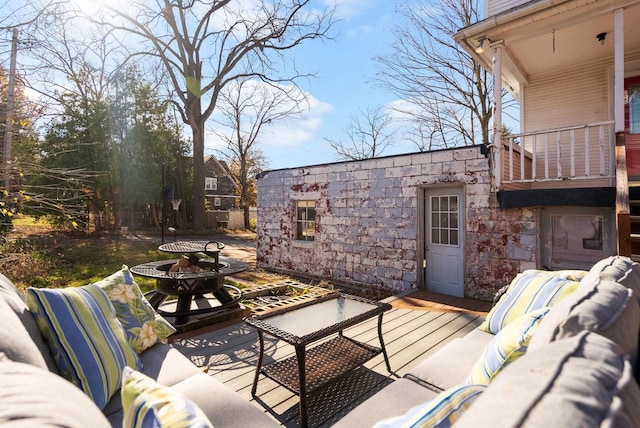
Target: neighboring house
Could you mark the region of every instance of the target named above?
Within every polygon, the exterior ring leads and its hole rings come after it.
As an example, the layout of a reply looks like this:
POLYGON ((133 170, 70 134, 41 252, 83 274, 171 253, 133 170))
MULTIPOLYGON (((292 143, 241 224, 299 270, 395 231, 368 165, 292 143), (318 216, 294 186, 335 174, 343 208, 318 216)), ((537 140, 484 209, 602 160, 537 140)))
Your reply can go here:
POLYGON ((496 86, 493 142, 490 147, 471 147, 369 160, 265 172, 258 181, 258 267, 361 285, 399 290, 423 288, 448 294, 488 299, 520 271, 529 268, 563 269, 586 268, 599 259, 612 254, 640 254, 640 246, 635 247, 636 218, 629 210, 640 203, 640 193, 635 185, 640 179, 640 33, 634 30, 640 16, 640 2, 587 1, 486 1, 486 19, 459 31, 453 38, 491 72, 496 86), (519 104, 521 133, 502 138, 501 89, 507 89, 519 104))
POLYGON ((213 156, 205 156, 205 193, 209 210, 229 210, 234 207, 235 202, 238 197, 236 194, 236 183, 232 178, 226 162, 219 160, 213 156))

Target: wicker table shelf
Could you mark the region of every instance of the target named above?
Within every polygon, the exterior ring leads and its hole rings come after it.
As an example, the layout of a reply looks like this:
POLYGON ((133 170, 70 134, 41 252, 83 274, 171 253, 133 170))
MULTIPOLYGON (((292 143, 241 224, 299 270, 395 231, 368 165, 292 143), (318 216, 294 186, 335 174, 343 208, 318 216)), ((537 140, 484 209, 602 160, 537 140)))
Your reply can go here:
MULTIPOLYGON (((311 393, 332 381, 356 368, 381 353, 381 349, 358 342, 342 336, 337 336, 330 340, 310 349, 306 354, 307 369, 306 374, 306 393, 311 393)), ((293 392, 299 395, 300 387, 297 358, 295 356, 265 366, 261 371, 264 375, 274 380, 293 392)))
POLYGON ((267 376, 291 391, 299 395, 301 427, 307 427, 307 395, 346 374, 382 352, 387 369, 392 374, 382 335, 382 314, 391 308, 389 304, 338 293, 333 293, 319 298, 308 304, 245 319, 247 324, 257 329, 260 346, 260 352, 251 395, 256 396, 257 386, 260 374, 267 376), (262 367, 264 355, 264 333, 276 337, 294 346, 296 352, 295 356, 262 367), (378 317, 378 336, 380 343, 379 348, 354 340, 343 335, 343 330, 374 317, 378 317), (307 349, 307 345, 334 335, 336 336, 307 349))

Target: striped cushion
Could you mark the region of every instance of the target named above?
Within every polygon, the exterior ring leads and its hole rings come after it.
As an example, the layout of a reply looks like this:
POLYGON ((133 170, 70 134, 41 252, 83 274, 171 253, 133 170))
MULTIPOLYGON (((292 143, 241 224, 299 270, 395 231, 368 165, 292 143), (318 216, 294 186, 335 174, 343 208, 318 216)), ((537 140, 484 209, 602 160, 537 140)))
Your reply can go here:
POLYGON ((413 407, 403 416, 387 419, 376 424, 374 428, 412 428, 425 427, 442 428, 451 427, 456 421, 472 404, 485 389, 487 385, 461 385, 441 392, 437 397, 426 403, 413 407))
POLYGON ((549 307, 571 294, 577 289, 579 281, 572 280, 556 276, 543 271, 530 270, 516 276, 505 293, 490 311, 485 320, 480 326, 479 330, 495 334, 512 321, 525 314, 544 307, 549 307))
POLYGON ((142 364, 137 354, 127 341, 122 327, 107 296, 100 288, 89 285, 83 287, 60 289, 27 289, 26 299, 29 309, 32 313, 55 358, 60 374, 83 390, 100 408, 104 408, 111 397, 121 387, 122 371, 127 365, 141 370, 142 364))
POLYGON ((572 269, 552 271, 544 270, 539 270, 531 269, 523 271, 523 273, 537 273, 543 275, 548 275, 561 278, 568 279, 574 281, 579 281, 587 275, 590 271, 580 270, 572 270, 572 269))
POLYGON ((119 320, 124 328, 129 342, 136 351, 140 353, 154 345, 158 341, 167 337, 176 331, 174 327, 158 314, 142 294, 138 286, 133 279, 132 275, 127 266, 123 265, 121 270, 100 281, 92 284, 103 289, 109 297, 119 320))
POLYGON ((514 361, 526 352, 530 341, 533 334, 543 317, 549 312, 549 308, 542 308, 524 315, 515 320, 505 327, 492 339, 483 352, 480 358, 474 365, 465 383, 468 384, 489 384, 502 368, 514 361))
POLYGON ((204 428, 213 426, 207 417, 195 403, 168 387, 157 383, 145 375, 128 367, 124 369, 121 396, 123 411, 123 428, 142 427, 181 427, 204 428))

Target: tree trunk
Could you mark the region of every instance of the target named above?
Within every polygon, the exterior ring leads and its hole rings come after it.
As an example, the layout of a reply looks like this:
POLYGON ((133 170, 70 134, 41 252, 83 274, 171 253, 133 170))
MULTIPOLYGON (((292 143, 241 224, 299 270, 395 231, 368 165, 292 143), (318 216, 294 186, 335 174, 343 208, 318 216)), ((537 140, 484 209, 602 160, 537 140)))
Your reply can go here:
POLYGON ((136 228, 135 212, 135 208, 134 204, 130 204, 128 209, 129 215, 129 229, 131 232, 135 232, 136 228))
POLYGON ((243 208, 244 214, 244 227, 246 230, 250 230, 251 229, 250 220, 250 207, 247 205, 249 204, 244 204, 243 208))
POLYGON ((194 173, 193 175, 194 183, 192 207, 193 215, 193 229, 197 231, 203 230, 204 226, 205 210, 205 176, 204 153, 204 130, 205 126, 204 119, 200 116, 191 118, 191 125, 193 136, 193 159, 194 173))

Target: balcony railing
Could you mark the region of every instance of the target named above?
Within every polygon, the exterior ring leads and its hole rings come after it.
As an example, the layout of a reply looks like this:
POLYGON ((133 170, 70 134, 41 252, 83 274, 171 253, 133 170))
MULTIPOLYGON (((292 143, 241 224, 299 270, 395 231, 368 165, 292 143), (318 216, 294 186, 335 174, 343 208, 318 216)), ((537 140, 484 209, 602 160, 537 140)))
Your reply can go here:
POLYGON ((613 130, 613 121, 602 122, 512 135, 504 137, 496 173, 496 188, 504 190, 526 189, 552 187, 582 187, 614 185, 615 173, 615 140, 613 130))

